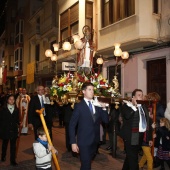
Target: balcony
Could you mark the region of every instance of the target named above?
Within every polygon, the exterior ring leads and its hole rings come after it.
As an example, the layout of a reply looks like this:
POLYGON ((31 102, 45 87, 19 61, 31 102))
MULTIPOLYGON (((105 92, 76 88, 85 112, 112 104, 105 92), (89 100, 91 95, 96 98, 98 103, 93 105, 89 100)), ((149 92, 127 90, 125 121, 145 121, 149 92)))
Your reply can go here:
POLYGON ((7 77, 13 77, 14 75, 13 67, 10 67, 8 71, 7 69, 7 77))
POLYGON ((36 62, 35 67, 35 76, 39 77, 42 76, 40 77, 45 77, 50 75, 54 75, 56 71, 56 63, 51 61, 50 59, 44 59, 46 60, 38 61, 36 62))
POLYGON ((170 34, 169 27, 167 23, 170 16, 167 11, 167 10, 162 11, 161 15, 153 13, 153 6, 152 1, 141 1, 137 0, 136 2, 135 0, 135 14, 129 17, 123 19, 105 27, 101 28, 98 33, 98 52, 104 55, 113 56, 113 52, 114 48, 113 44, 117 42, 121 43, 122 45, 121 46, 124 51, 130 51, 141 50, 145 48, 154 46, 162 42, 166 42, 170 40, 170 34), (160 29, 158 25, 161 21, 161 30, 160 29), (165 31, 161 31, 162 30, 167 30, 165 31))
POLYGON ((23 74, 23 70, 16 70, 13 72, 13 76, 21 76, 23 74))
POLYGON ((31 29, 29 34, 29 38, 38 40, 39 38, 40 40, 40 25, 35 26, 37 27, 31 29))
POLYGON ((56 25, 56 21, 54 21, 54 20, 51 16, 47 18, 46 18, 43 23, 43 25, 40 25, 40 32, 43 38, 46 37, 52 36, 56 36, 58 32, 58 29, 56 25))

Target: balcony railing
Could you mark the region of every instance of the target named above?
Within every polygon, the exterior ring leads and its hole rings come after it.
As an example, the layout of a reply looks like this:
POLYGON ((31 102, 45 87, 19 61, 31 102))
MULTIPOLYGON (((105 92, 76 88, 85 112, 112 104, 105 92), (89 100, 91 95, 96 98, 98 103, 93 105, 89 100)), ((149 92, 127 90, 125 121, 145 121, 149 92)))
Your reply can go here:
POLYGON ((39 23, 36 27, 31 29, 29 35, 29 37, 31 37, 35 35, 40 35, 40 26, 39 23))
POLYGON ((55 73, 56 69, 56 62, 54 62, 49 59, 44 59, 46 60, 38 61, 35 63, 35 74, 40 75, 41 74, 42 75, 46 75, 50 73, 55 73))
POLYGON ((52 29, 53 29, 54 33, 55 31, 57 35, 57 28, 55 22, 54 22, 52 17, 50 16, 44 20, 43 25, 40 25, 40 29, 41 35, 52 29))

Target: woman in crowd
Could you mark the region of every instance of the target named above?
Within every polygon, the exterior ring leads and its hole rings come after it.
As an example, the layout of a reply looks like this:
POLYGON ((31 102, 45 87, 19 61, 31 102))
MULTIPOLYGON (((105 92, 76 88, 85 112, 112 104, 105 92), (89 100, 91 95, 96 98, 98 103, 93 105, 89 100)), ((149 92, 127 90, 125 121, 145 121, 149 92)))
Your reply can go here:
POLYGON ((15 159, 16 155, 16 143, 18 135, 19 117, 19 111, 17 107, 15 105, 15 96, 13 95, 9 95, 7 98, 7 102, 0 112, 0 137, 2 140, 2 150, 1 161, 4 162, 6 161, 6 155, 8 143, 10 140, 10 161, 12 166, 16 166, 19 164, 17 164, 15 159))
MULTIPOLYGON (((164 161, 166 161, 170 169, 170 124, 169 120, 165 118, 161 118, 160 121, 160 126, 156 132, 153 137, 156 139, 156 143, 158 148, 157 157, 158 157, 160 162, 161 168, 160 170, 165 170, 164 165, 164 161)), ((155 125, 152 126, 155 128, 155 125)))

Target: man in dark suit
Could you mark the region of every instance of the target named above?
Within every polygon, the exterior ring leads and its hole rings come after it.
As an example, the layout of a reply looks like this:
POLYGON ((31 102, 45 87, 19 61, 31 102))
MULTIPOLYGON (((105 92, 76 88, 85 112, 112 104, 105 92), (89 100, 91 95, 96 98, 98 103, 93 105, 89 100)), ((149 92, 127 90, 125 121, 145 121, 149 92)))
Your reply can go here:
POLYGON ((84 98, 80 103, 76 104, 70 121, 69 128, 70 143, 72 147, 72 151, 75 152, 80 153, 81 166, 81 170, 90 170, 91 168, 91 162, 96 152, 100 139, 100 124, 102 120, 104 123, 108 123, 108 114, 106 108, 105 109, 106 105, 105 103, 100 103, 101 107, 97 107, 93 105, 94 88, 93 84, 89 82, 85 82, 82 86, 82 91, 84 95, 84 98), (76 140, 76 131, 77 133, 77 143, 76 140))
POLYGON ((51 140, 52 138, 52 113, 53 115, 51 108, 52 110, 50 103, 46 102, 46 96, 44 94, 44 87, 42 86, 38 86, 37 88, 37 92, 38 94, 32 97, 29 106, 28 115, 28 119, 29 127, 32 128, 33 126, 34 130, 35 139, 37 139, 37 129, 42 126, 41 120, 39 114, 35 111, 37 110, 41 110, 39 109, 44 108, 44 112, 43 113, 47 126, 48 129, 50 134, 51 140))
POLYGON ((143 141, 146 136, 144 136, 145 132, 148 134, 147 139, 149 142, 149 146, 153 145, 152 144, 152 132, 149 127, 150 122, 149 115, 148 111, 145 105, 143 105, 137 104, 137 100, 143 100, 143 93, 141 89, 135 89, 132 93, 132 102, 126 101, 124 101, 124 103, 122 107, 122 111, 123 125, 121 131, 122 137, 123 137, 126 150, 126 156, 122 170, 137 170, 139 169, 138 160, 138 153, 143 141))

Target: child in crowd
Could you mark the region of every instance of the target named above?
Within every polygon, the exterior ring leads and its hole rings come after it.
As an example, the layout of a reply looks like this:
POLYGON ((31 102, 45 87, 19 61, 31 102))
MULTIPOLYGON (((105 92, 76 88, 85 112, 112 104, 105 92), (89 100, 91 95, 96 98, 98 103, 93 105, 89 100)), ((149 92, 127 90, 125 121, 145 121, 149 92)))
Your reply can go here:
POLYGON ((49 145, 47 141, 47 137, 43 128, 41 126, 39 129, 38 127, 37 134, 38 138, 37 139, 33 144, 33 149, 35 154, 36 160, 36 164, 37 170, 52 170, 51 163, 52 156, 52 152, 54 153, 58 153, 58 152, 53 146, 49 145))
MULTIPOLYGON (((168 165, 170 169, 170 123, 168 119, 166 118, 161 118, 160 121, 160 126, 156 132, 153 137, 154 137, 156 141, 155 142, 158 146, 157 156, 159 159, 161 165, 161 169, 159 170, 165 170, 164 166, 164 162, 165 160, 168 165)), ((152 126, 155 128, 155 125, 152 126)))
POLYGON ((2 150, 1 161, 4 162, 6 161, 6 154, 9 141, 10 141, 10 162, 12 166, 16 166, 18 165, 16 162, 16 143, 18 135, 19 119, 19 111, 15 105, 15 96, 11 94, 7 96, 7 102, 0 112, 0 137, 2 140, 2 150))

